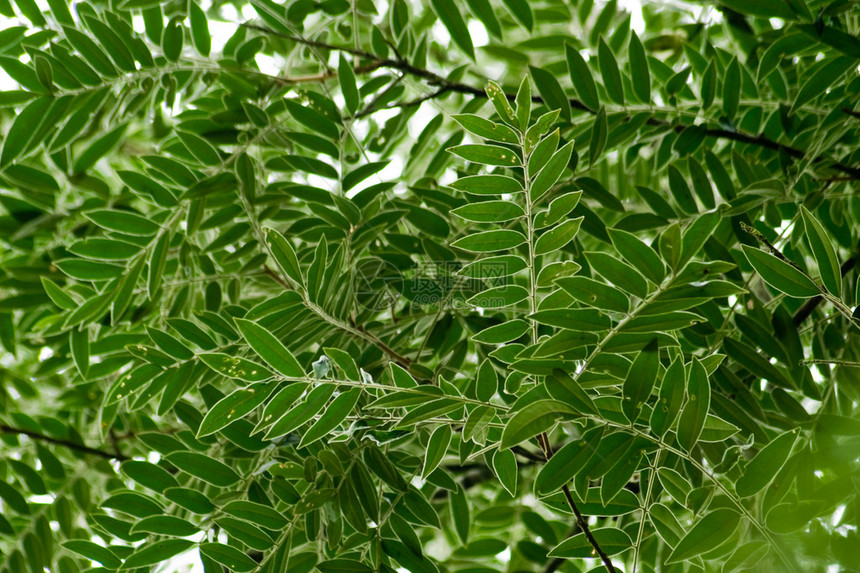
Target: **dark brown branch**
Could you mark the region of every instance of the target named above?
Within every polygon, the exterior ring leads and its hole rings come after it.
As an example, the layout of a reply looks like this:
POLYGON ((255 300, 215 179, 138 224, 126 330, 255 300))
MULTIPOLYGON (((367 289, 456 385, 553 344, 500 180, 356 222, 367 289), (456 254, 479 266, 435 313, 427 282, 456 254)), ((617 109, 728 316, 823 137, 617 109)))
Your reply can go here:
MULTIPOLYGON (((591 531, 586 518, 581 513, 566 483, 561 487, 569 505, 575 516, 577 525, 583 532, 596 553, 598 554, 606 569, 610 573, 615 573, 615 569, 610 558, 601 547, 591 531)), ((546 432, 542 432, 538 437, 538 441, 543 451, 547 461, 552 457, 553 453, 546 432)))
POLYGON ((420 97, 396 104, 380 107, 370 107, 357 113, 355 117, 360 118, 381 111, 395 109, 404 109, 418 106, 427 101, 437 98, 451 90, 448 86, 443 86, 435 91, 420 97))
POLYGON ((847 115, 848 115, 857 119, 860 119, 860 112, 855 111, 847 107, 843 107, 841 111, 847 115))
MULTIPOLYGON (((793 325, 800 326, 825 299, 821 296, 817 296, 807 300, 803 305, 796 310, 792 317, 793 325)), ((843 262, 840 268, 843 277, 849 273, 856 265, 856 255, 843 262)))
POLYGON ((68 440, 60 439, 49 436, 28 430, 14 427, 4 424, 0 424, 0 433, 23 435, 33 439, 65 447, 72 450, 80 452, 95 455, 107 459, 113 459, 119 461, 126 461, 130 458, 118 452, 112 453, 94 448, 68 440))
POLYGON ((792 266, 803 274, 807 273, 802 268, 793 261, 787 257, 775 246, 759 231, 745 222, 740 223, 741 228, 769 250, 771 254, 786 263, 792 266))
MULTIPOLYGON (((380 58, 376 55, 359 49, 336 45, 283 33, 261 26, 244 22, 244 27, 287 39, 302 45, 322 49, 339 51, 370 60, 376 68, 384 68, 395 69, 407 74, 424 79, 430 84, 444 88, 419 103, 451 91, 479 97, 487 97, 483 89, 450 80, 429 70, 414 66, 404 59, 380 58)), ((707 137, 722 139, 759 146, 776 151, 782 151, 792 158, 804 159, 808 153, 800 149, 780 143, 762 135, 748 134, 740 131, 717 128, 709 128, 704 131, 707 137)), ((831 162, 830 168, 860 179, 860 169, 840 162, 831 162)), ((670 126, 677 132, 683 131, 688 126, 674 125, 667 121, 651 117, 647 124, 670 126)), ((589 113, 596 113, 579 100, 573 98, 569 100, 571 108, 589 113)), ((813 158, 814 163, 829 161, 824 155, 813 158)), ((860 115, 844 107, 843 112, 852 116, 860 115)), ((533 96, 533 102, 543 103, 541 96, 533 96)), ((515 99, 515 94, 505 94, 511 100, 515 99)))

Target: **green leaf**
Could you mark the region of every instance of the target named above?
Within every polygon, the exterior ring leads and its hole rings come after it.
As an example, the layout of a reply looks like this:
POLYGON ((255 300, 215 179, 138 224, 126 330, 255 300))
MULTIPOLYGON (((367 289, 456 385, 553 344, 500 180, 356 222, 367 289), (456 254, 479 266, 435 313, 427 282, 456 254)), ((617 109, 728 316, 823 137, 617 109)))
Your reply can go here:
POLYGON ((755 457, 745 466, 743 475, 735 482, 735 490, 740 497, 749 497, 758 493, 770 484, 788 460, 796 439, 796 432, 792 430, 780 434, 761 449, 755 457))
POLYGON ((532 11, 527 0, 503 0, 504 3, 514 17, 527 31, 531 32, 534 24, 532 11))
POLYGON ((266 242, 273 257, 287 276, 300 285, 304 285, 304 278, 294 249, 291 243, 280 233, 273 229, 266 229, 266 242))
POLYGON ((510 449, 499 449, 493 454, 492 461, 493 469, 506 491, 512 496, 516 496, 518 476, 518 469, 515 455, 510 449))
POLYGON ((298 448, 304 447, 324 437, 343 422, 346 417, 351 413, 361 395, 361 391, 358 387, 341 394, 334 399, 331 404, 327 406, 323 414, 302 437, 298 448))
POLYGON ((565 404, 555 400, 540 400, 527 405, 519 410, 508 420, 502 433, 500 449, 508 449, 541 433, 552 427, 561 417, 573 415, 577 412, 565 404))
POLYGON ((560 85, 552 73, 542 68, 529 66, 530 73, 541 96, 549 109, 556 109, 560 110, 562 119, 566 122, 570 122, 570 105, 568 99, 560 85))
POLYGON ((789 7, 789 5, 781 0, 720 0, 720 4, 742 14, 756 16, 767 19, 770 18, 779 18, 791 20, 796 19, 796 15, 789 7))
MULTIPOLYGON (((533 174, 539 172, 556 152, 560 138, 560 131, 557 127, 548 135, 544 137, 535 145, 533 145, 533 140, 529 138, 529 133, 526 137, 526 143, 527 147, 533 147, 527 164, 529 172, 533 174)), ((537 123, 528 130, 530 132, 538 127, 537 123)))
MULTIPOLYGON (((726 116, 731 120, 736 116, 739 104, 741 83, 741 76, 739 62, 735 56, 728 66, 723 81, 723 89, 722 93, 723 105, 723 110, 726 116)), ((775 0, 778 4, 780 0, 775 0)))
POLYGON ((234 500, 226 504, 222 507, 222 511, 227 514, 260 526, 277 531, 287 526, 288 522, 287 518, 282 514, 271 507, 262 504, 244 500, 234 500))
POLYGON ((113 494, 102 502, 101 507, 112 509, 140 518, 147 517, 153 515, 163 514, 163 508, 151 497, 139 493, 128 491, 113 494))
POLYGON ((178 360, 188 360, 194 357, 194 353, 189 349, 179 340, 166 332, 162 330, 151 327, 147 327, 146 331, 150 338, 159 348, 172 357, 178 360))
POLYGON ((459 487, 449 495, 450 501, 451 512, 454 523, 454 528, 458 538, 464 544, 468 542, 471 521, 469 500, 465 488, 459 487))
POLYGON ((696 522, 692 529, 679 541, 677 545, 665 561, 670 564, 689 560, 718 547, 729 539, 740 524, 740 517, 733 509, 721 508, 712 511, 696 522))
POLYGON ((502 143, 515 144, 519 143, 519 138, 516 132, 512 129, 504 124, 496 123, 480 116, 472 114, 455 114, 450 117, 469 132, 485 139, 502 143))
POLYGON ((462 16, 456 4, 451 0, 431 0, 430 3, 439 18, 450 34, 455 44, 471 59, 475 59, 474 49, 470 33, 462 16))
POLYGON ((289 410, 304 393, 308 387, 307 383, 296 382, 288 385, 283 388, 273 396, 266 405, 260 417, 260 420, 252 432, 254 433, 269 426, 277 420, 285 411, 289 410))
POLYGON ((632 423, 637 420, 643 406, 651 396, 659 368, 659 356, 657 339, 653 339, 637 356, 630 368, 622 387, 622 410, 626 418, 632 423))
POLYGON ((451 213, 466 220, 476 222, 502 222, 520 218, 525 216, 524 210, 518 205, 510 201, 494 201, 490 200, 467 204, 452 210, 451 213))
POLYGON ((15 118, 3 142, 3 147, 0 153, 0 166, 4 167, 10 164, 25 151, 34 134, 34 128, 44 116, 53 102, 53 98, 47 97, 41 97, 29 103, 15 118))
POLYGON ((478 369, 476 380, 476 395, 478 399, 483 402, 489 402, 492 397, 496 394, 498 387, 498 378, 494 367, 489 359, 485 359, 481 364, 478 369))
POLYGON ((124 211, 104 209, 85 212, 84 215, 94 223, 99 226, 107 230, 138 236, 146 237, 154 235, 160 230, 159 225, 146 218, 134 213, 124 211))
POLYGON ((503 276, 509 276, 527 268, 525 260, 521 257, 514 255, 498 255, 479 259, 463 266, 457 273, 463 277, 478 278, 495 278, 503 276))
POLYGON ((687 383, 685 368, 682 359, 676 358, 665 372, 660 389, 657 402, 652 411, 650 422, 651 429, 654 434, 663 437, 673 425, 680 412, 684 400, 687 383))
POLYGON ((563 309, 541 310, 528 317, 542 324, 577 331, 587 332, 605 330, 609 329, 612 325, 612 321, 606 316, 594 309, 578 309, 567 308, 563 309))
POLYGON ((433 432, 429 438, 421 474, 424 479, 434 471, 438 467, 445 455, 451 442, 452 434, 451 426, 444 424, 437 427, 433 432))
POLYGON ((576 192, 566 193, 556 197, 551 201, 548 208, 545 213, 539 213, 535 218, 535 227, 540 228, 553 225, 569 214, 579 203, 582 194, 581 190, 576 192))
POLYGON ((189 17, 191 30, 192 40, 197 51, 204 57, 209 55, 211 47, 211 38, 209 29, 207 16, 201 7, 195 2, 191 2, 189 8, 189 17))
POLYGON ((649 66, 644 48, 637 34, 633 31, 630 38, 628 48, 628 59, 630 76, 634 93, 640 102, 646 103, 650 102, 650 95, 651 87, 649 66))
POLYGON ((588 413, 598 416, 599 412, 592 399, 586 391, 581 386, 578 381, 573 379, 568 373, 559 368, 554 368, 550 377, 547 377, 546 382, 547 389, 551 396, 557 400, 563 402, 581 413, 588 413))
POLYGON ((840 265, 837 258, 836 253, 829 236, 822 225, 806 207, 801 205, 800 209, 807 238, 819 269, 822 281, 829 292, 837 297, 841 295, 842 278, 840 265))
POLYGON ((125 242, 108 239, 95 237, 80 241, 69 246, 69 251, 82 257, 94 259, 107 260, 126 260, 130 258, 140 251, 139 247, 125 242))
POLYGON ((643 299, 648 295, 649 289, 646 281, 635 268, 604 252, 590 252, 584 254, 591 268, 619 288, 643 299))
POLYGON ((575 142, 571 141, 556 152, 541 170, 535 176, 530 189, 530 195, 533 201, 537 201, 545 193, 556 183, 564 170, 568 165, 575 142))
POLYGON ((691 451, 698 441, 705 423, 710 405, 710 385, 707 372, 698 358, 694 358, 691 364, 687 388, 687 400, 680 415, 677 432, 679 444, 687 451, 691 451))
POLYGON ((164 457, 171 463, 181 470, 201 480, 218 487, 228 487, 240 481, 241 477, 229 466, 218 460, 196 452, 174 452, 164 457))
POLYGON ((499 85, 492 81, 489 81, 485 89, 486 94, 492 103, 502 121, 513 127, 517 126, 515 114, 513 109, 510 105, 506 94, 499 85))
POLYGON ((187 510, 200 515, 205 515, 211 513, 215 508, 211 501, 203 494, 196 490, 179 487, 174 488, 170 488, 164 491, 165 498, 187 510))
POLYGON ((568 44, 565 44, 565 53, 569 72, 574 89, 584 105, 586 107, 592 111, 597 112, 600 106, 596 85, 588 65, 578 50, 568 44))
MULTIPOLYGON (((614 555, 632 547, 634 542, 622 529, 610 527, 591 529, 593 537, 602 550, 608 555, 614 555)), ((585 533, 579 533, 565 540, 553 548, 547 555, 551 557, 557 557, 569 559, 578 558, 593 558, 595 553, 594 547, 586 537, 585 533)))
POLYGON ((526 132, 531 114, 532 101, 531 92, 531 83, 527 75, 522 79, 515 98, 517 122, 520 132, 526 132))
POLYGON ((634 235, 625 231, 609 228, 607 232, 613 244, 623 258, 655 285, 661 284, 666 275, 665 266, 656 251, 641 241, 634 235))
POLYGON ((201 529, 190 522, 175 516, 165 515, 157 515, 145 518, 135 524, 131 529, 131 533, 140 532, 144 532, 159 535, 164 535, 182 537, 187 537, 195 534, 201 529))
POLYGON ((714 209, 716 205, 714 198, 714 194, 709 180, 707 174, 701 164, 695 158, 691 157, 688 160, 688 166, 693 185, 694 191, 706 209, 714 209))
POLYGON ((304 401, 294 406, 289 410, 283 413, 279 417, 265 435, 264 439, 271 440, 289 433, 307 422, 321 410, 323 409, 335 390, 335 384, 321 384, 308 393, 304 401))
POLYGON ((142 546, 134 551, 124 562, 123 568, 134 568, 143 567, 166 561, 175 556, 187 550, 194 545, 194 541, 174 539, 167 539, 154 542, 150 544, 142 546))
POLYGON ((273 383, 263 386, 251 386, 236 390, 220 400, 207 412, 200 425, 197 432, 197 438, 215 433, 238 419, 240 419, 253 410, 265 400, 274 389, 273 383))
POLYGON ((601 106, 593 122, 589 148, 589 166, 593 165, 601 155, 606 145, 608 134, 608 123, 605 108, 601 106))
POLYGON ((501 166, 512 167, 520 165, 520 159, 517 154, 508 148, 494 145, 470 144, 466 144, 453 147, 448 149, 449 152, 471 162, 476 163, 493 166, 501 166))
POLYGON ((574 219, 569 219, 542 234, 535 242, 534 247, 534 255, 543 255, 552 253, 558 251, 574 239, 580 228, 583 218, 579 217, 574 219))
POLYGON ((268 364, 283 376, 291 378, 302 378, 305 374, 304 370, 295 358, 279 340, 270 332, 255 322, 237 317, 234 321, 245 339, 254 351, 268 364))
POLYGON ((198 356, 207 366, 226 376, 251 382, 260 382, 271 378, 272 374, 264 367, 254 362, 240 358, 221 353, 205 353, 198 356))
POLYGON ((471 252, 481 253, 494 252, 504 250, 511 249, 527 241, 526 239, 520 232, 511 230, 491 230, 472 234, 461 238, 453 242, 451 246, 471 252))
POLYGON ((688 185, 682 174, 674 165, 670 165, 667 169, 669 180, 669 189, 677 205, 687 214, 694 215, 698 213, 698 208, 688 185))
POLYGON ((64 259, 54 261, 54 265, 64 273, 73 278, 88 281, 98 281, 111 279, 120 276, 125 269, 121 266, 103 262, 90 261, 81 259, 64 259))
POLYGON ((625 104, 623 85, 619 68, 612 51, 601 37, 598 44, 598 60, 604 85, 611 100, 618 104, 623 105, 625 104))
POLYGON ((683 232, 681 255, 677 264, 684 265, 696 255, 699 254, 704 245, 713 234, 721 220, 719 213, 715 212, 710 212, 699 215, 683 232))
POLYGON ((360 369, 350 355, 346 352, 336 348, 325 347, 323 350, 329 358, 331 358, 338 367, 346 376, 349 380, 360 381, 361 379, 360 369))
POLYGON ((338 68, 338 77, 341 90, 348 110, 354 114, 358 109, 360 102, 360 95, 356 84, 356 80, 352 65, 348 60, 341 55, 338 68))
POLYGON ((20 492, 7 482, 0 480, 0 497, 6 505, 21 515, 26 515, 30 513, 30 509, 26 500, 20 492))
POLYGON ((117 71, 114 67, 111 61, 101 48, 86 34, 72 27, 67 26, 63 26, 63 34, 75 50, 79 52, 83 58, 94 69, 99 73, 105 76, 112 77, 117 76, 117 71))
POLYGON ((486 309, 495 308, 504 308, 513 306, 529 297, 529 293, 525 288, 519 285, 507 285, 496 287, 485 290, 469 298, 466 302, 470 305, 486 309))
POLYGON ((810 102, 830 88, 837 79, 853 67, 856 59, 843 56, 835 58, 821 61, 815 67, 815 72, 809 77, 803 83, 795 98, 789 113, 792 114, 804 105, 810 102))
POLYGON ((163 493, 167 488, 176 487, 179 485, 175 478, 165 469, 149 462, 137 460, 128 460, 122 464, 121 471, 130 478, 141 485, 159 493, 163 493))
POLYGON ((488 0, 466 0, 472 13, 479 19, 486 29, 488 33, 498 39, 502 40, 502 32, 500 24, 495 14, 493 9, 488 0))
POLYGON ((575 277, 563 277, 555 281, 557 285, 575 299, 587 305, 602 309, 618 312, 626 313, 629 308, 628 296, 620 290, 590 278, 577 276, 575 277))
POLYGON ((204 543, 199 546, 200 553, 225 566, 232 571, 244 572, 255 570, 258 566, 257 562, 241 551, 233 547, 218 543, 204 543))
POLYGON ((315 568, 319 569, 322 573, 373 573, 374 570, 370 567, 358 561, 343 559, 331 559, 317 564, 315 568))
POLYGON ((364 163, 343 176, 342 185, 344 191, 347 191, 351 189, 361 182, 385 168, 390 163, 387 161, 380 161, 378 162, 364 163))
POLYGON ((747 245, 742 245, 743 252, 750 264, 767 284, 791 297, 798 298, 807 298, 821 294, 819 287, 805 274, 790 264, 771 254, 747 245))
POLYGON ((585 433, 581 438, 568 442, 551 457, 541 469, 535 481, 535 494, 540 495, 546 495, 557 491, 564 485, 572 480, 592 457, 604 433, 604 427, 600 426, 585 433))
POLYGON ((515 319, 485 329, 473 336, 472 340, 485 344, 502 344, 519 338, 525 334, 530 327, 526 321, 515 319))
POLYGON ((115 569, 119 568, 122 564, 120 560, 111 550, 90 541, 77 539, 79 540, 68 540, 61 543, 64 548, 74 553, 82 556, 86 558, 100 563, 107 568, 115 569))
POLYGON ((47 295, 58 307, 66 309, 76 309, 78 306, 78 302, 68 294, 64 290, 51 280, 45 277, 41 277, 41 283, 47 295))
POLYGON ((475 175, 461 178, 449 185, 457 190, 479 195, 500 195, 520 192, 524 189, 517 180, 510 177, 498 175, 475 175))
POLYGON ((165 57, 172 62, 177 62, 182 52, 183 42, 183 27, 179 17, 174 17, 166 24, 162 33, 162 49, 165 57))

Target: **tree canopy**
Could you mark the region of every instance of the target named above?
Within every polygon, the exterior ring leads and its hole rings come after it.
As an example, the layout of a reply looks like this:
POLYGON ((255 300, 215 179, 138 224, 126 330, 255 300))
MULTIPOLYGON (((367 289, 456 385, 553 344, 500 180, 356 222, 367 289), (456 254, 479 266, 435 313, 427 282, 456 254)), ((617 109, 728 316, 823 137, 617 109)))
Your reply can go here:
POLYGON ((0 1, 0 68, 5 74, 0 100, 0 441, 0 572, 146 571, 388 573, 859 571, 860 329, 858 274, 860 147, 860 8, 849 0, 735 0, 659 2, 528 0, 186 0, 0 1))

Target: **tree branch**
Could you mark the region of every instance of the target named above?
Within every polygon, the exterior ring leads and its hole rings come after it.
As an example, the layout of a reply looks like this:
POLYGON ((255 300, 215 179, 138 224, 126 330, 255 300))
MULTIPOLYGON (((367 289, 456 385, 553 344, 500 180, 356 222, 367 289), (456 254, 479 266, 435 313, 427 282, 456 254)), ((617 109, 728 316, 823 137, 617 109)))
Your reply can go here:
MULTIPOLYGON (((796 310, 792 317, 793 324, 797 327, 801 325, 825 299, 821 296, 817 296, 807 300, 803 305, 796 310)), ((840 270, 843 277, 849 273, 856 265, 856 255, 849 258, 842 263, 840 270)))
MULTIPOLYGON (((578 508, 566 483, 562 489, 568 503, 576 518, 576 522, 597 554, 598 554, 606 569, 610 573, 615 573, 616 571, 610 558, 601 547, 591 531, 587 521, 578 508)), ((553 454, 546 432, 542 432, 538 437, 538 441, 548 462, 553 454)))
POLYGON ((113 459, 119 461, 125 461, 131 459, 121 453, 112 453, 94 448, 68 440, 54 438, 49 436, 21 428, 11 426, 4 424, 0 424, 0 433, 22 435, 26 436, 32 439, 62 446, 75 451, 95 455, 107 459, 113 459))
MULTIPOLYGON (((412 102, 411 105, 417 105, 451 91, 483 98, 487 97, 483 89, 459 82, 452 81, 432 71, 414 66, 404 59, 381 58, 370 52, 345 46, 341 46, 283 33, 261 26, 249 23, 241 23, 243 27, 283 38, 310 47, 343 52, 362 58, 370 60, 372 69, 381 68, 395 69, 407 74, 424 79, 430 84, 443 88, 428 97, 412 102)), ((782 151, 792 158, 801 159, 807 157, 807 152, 778 142, 760 134, 754 135, 735 130, 719 128, 707 128, 704 134, 708 137, 755 145, 776 151, 782 151)), ((851 166, 841 162, 832 162, 829 168, 849 175, 854 178, 860 178, 860 168, 851 166)), ((687 126, 673 124, 667 121, 651 117, 647 123, 651 125, 671 126, 677 133, 683 131, 687 126)), ((571 108, 592 114, 597 113, 579 100, 572 97, 569 101, 571 108)), ((824 155, 813 158, 814 163, 829 161, 824 155)), ((843 112, 852 116, 860 115, 844 107, 843 112)), ((540 96, 533 96, 532 100, 537 103, 544 103, 540 96)), ((516 94, 506 93, 507 98, 513 101, 516 94)))

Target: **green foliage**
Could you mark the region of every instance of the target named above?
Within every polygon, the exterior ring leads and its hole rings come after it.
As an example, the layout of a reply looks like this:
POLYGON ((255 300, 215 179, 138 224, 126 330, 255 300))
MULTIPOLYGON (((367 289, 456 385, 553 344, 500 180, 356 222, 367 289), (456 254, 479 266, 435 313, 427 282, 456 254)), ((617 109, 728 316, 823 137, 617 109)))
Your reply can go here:
POLYGON ((155 2, 84 2, 0 0, 0 43, 2 148, 0 157, 0 572, 172 571, 193 560, 201 571, 311 572, 679 571, 857 571, 860 376, 857 182, 860 178, 860 47, 857 6, 830 0, 726 0, 693 4, 652 2, 630 15, 615 2, 526 0, 155 2))

